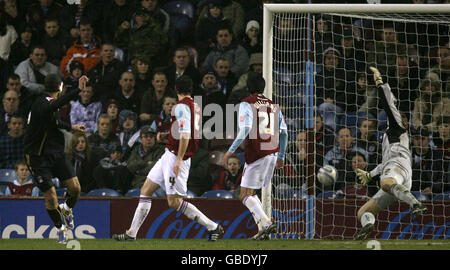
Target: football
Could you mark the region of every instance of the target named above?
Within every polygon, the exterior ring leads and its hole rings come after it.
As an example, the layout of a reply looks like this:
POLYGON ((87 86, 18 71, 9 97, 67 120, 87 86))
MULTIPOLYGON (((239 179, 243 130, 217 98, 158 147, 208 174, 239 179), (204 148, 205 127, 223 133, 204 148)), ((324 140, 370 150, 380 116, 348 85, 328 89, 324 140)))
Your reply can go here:
POLYGON ((320 183, 321 183, 325 186, 329 186, 335 183, 335 182, 337 178, 337 171, 333 166, 329 165, 325 165, 324 167, 320 168, 318 172, 317 177, 320 183))

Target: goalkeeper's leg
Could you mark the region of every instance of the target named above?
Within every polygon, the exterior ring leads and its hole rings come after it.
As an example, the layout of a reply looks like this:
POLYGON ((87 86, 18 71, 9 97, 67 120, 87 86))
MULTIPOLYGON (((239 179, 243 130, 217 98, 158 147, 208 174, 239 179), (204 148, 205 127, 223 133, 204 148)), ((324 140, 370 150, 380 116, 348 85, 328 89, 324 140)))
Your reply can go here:
POLYGON ((355 240, 362 240, 366 239, 373 230, 374 229, 375 217, 381 210, 381 208, 379 207, 374 199, 371 199, 360 208, 357 214, 357 217, 361 224, 362 228, 358 233, 354 236, 355 240))
POLYGON ((381 187, 383 191, 389 193, 395 197, 399 200, 409 204, 412 209, 410 214, 413 216, 423 214, 427 210, 425 206, 420 203, 414 196, 404 185, 400 184, 393 178, 386 178, 381 181, 381 187))

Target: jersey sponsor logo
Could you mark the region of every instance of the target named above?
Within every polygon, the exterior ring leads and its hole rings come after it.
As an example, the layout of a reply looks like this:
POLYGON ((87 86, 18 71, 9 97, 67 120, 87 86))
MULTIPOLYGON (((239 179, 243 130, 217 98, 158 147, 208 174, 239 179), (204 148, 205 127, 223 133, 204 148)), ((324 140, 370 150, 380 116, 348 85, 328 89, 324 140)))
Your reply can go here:
POLYGON ((180 119, 178 120, 179 124, 179 128, 181 129, 185 128, 186 122, 186 120, 184 119, 180 119))
POLYGON ((241 123, 245 122, 246 116, 245 114, 240 116, 240 121, 241 123))

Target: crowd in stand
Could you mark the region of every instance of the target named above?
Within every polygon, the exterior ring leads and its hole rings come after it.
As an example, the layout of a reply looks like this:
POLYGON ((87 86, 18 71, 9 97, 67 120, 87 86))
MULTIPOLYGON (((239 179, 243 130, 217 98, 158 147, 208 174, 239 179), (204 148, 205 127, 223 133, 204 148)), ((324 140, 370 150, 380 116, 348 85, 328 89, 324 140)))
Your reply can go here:
MULTIPOLYGON (((28 185, 32 188, 17 188, 18 194, 38 196, 24 172, 23 135, 33 97, 44 91, 44 79, 49 74, 58 74, 64 82, 64 89, 77 87, 80 76, 87 75, 91 81, 78 98, 58 111, 60 118, 67 123, 85 125, 86 133, 66 133, 66 152, 74 167, 84 193, 100 188, 111 188, 123 194, 132 189, 141 187, 149 171, 162 154, 165 146, 156 140, 156 133, 168 132, 171 122, 170 111, 177 101, 173 83, 180 75, 188 75, 195 84, 194 95, 203 97, 202 106, 215 103, 224 108, 226 104, 236 104, 249 95, 246 85, 247 78, 262 73, 262 41, 263 3, 290 3, 298 1, 238 0, 199 0, 183 1, 186 15, 180 19, 172 15, 169 0, 80 0, 78 4, 69 4, 62 0, 0 0, 0 88, 2 99, 0 111, 0 169, 15 169, 19 178, 14 184, 18 187, 28 185)), ((307 144, 315 140, 316 170, 326 164, 336 166, 339 178, 333 187, 324 187, 317 182, 316 194, 328 189, 370 195, 377 190, 376 183, 364 190, 356 184, 355 168, 370 170, 381 160, 380 136, 387 125, 379 119, 383 113, 378 110, 376 89, 365 71, 368 65, 376 65, 396 92, 401 110, 409 120, 413 146, 413 189, 430 195, 450 191, 450 82, 450 45, 440 40, 435 50, 427 51, 417 47, 421 40, 400 40, 393 25, 383 25, 377 33, 361 32, 362 25, 362 20, 340 21, 316 15, 315 47, 317 108, 314 118, 315 134, 303 129, 294 123, 302 116, 285 113, 289 128, 293 131, 284 174, 289 181, 304 182, 309 161, 307 144), (344 116, 358 112, 367 113, 359 118, 355 126, 339 125, 344 116), (336 112, 334 123, 327 121, 326 112, 336 112)), ((244 162, 239 154, 229 159, 225 169, 213 163, 210 152, 226 151, 229 145, 204 139, 192 160, 188 189, 199 196, 211 189, 229 190, 238 194, 244 162)), ((295 61, 297 44, 291 44, 288 60, 295 61)), ((281 19, 275 23, 289 25, 289 19, 281 19)), ((7 194, 14 194, 12 186, 7 194)))

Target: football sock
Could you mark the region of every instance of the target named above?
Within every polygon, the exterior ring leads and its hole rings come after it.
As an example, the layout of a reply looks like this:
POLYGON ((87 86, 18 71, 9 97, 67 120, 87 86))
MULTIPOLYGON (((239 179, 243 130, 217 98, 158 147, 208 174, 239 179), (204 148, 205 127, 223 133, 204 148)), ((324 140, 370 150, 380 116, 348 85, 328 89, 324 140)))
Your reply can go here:
POLYGON ((258 224, 263 221, 266 225, 268 223, 269 219, 263 210, 261 202, 257 199, 256 199, 252 196, 247 196, 243 198, 242 203, 249 209, 252 214, 256 224, 258 224))
POLYGON ((362 227, 363 227, 368 224, 374 224, 375 222, 375 216, 370 212, 366 212, 362 214, 360 220, 362 227))
POLYGON ((77 202, 79 197, 79 193, 77 191, 76 195, 73 195, 68 192, 67 191, 65 205, 66 206, 70 209, 64 209, 69 210, 73 208, 77 202))
POLYGON ((398 199, 408 204, 412 207, 415 204, 419 204, 419 202, 409 190, 404 186, 400 184, 393 184, 390 189, 390 193, 398 199))
POLYGON ((62 227, 62 223, 60 211, 59 207, 59 205, 57 209, 51 209, 53 210, 46 209, 52 221, 56 228, 60 229, 62 227))
POLYGON ((197 208, 192 204, 185 201, 183 201, 177 210, 186 216, 190 219, 195 221, 207 228, 208 231, 215 230, 217 227, 217 223, 214 222, 207 217, 197 208))
MULTIPOLYGON (((254 197, 259 203, 260 204, 262 205, 262 203, 259 199, 259 198, 256 194, 251 197, 254 197)), ((261 223, 257 223, 258 229, 258 231, 261 231, 262 229, 262 224, 261 223)))
POLYGON ((129 236, 136 237, 137 233, 138 232, 140 227, 144 221, 148 214, 151 208, 152 201, 150 197, 145 196, 141 195, 140 198, 139 203, 135 212, 130 229, 126 232, 129 236))

